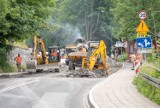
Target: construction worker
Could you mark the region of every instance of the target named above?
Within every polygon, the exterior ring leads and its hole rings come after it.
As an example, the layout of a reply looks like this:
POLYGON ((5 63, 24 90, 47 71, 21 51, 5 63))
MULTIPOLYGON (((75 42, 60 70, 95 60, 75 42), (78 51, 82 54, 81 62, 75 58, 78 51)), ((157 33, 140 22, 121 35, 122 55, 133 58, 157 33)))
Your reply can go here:
POLYGON ((133 69, 134 71, 134 61, 136 60, 136 56, 133 52, 130 56, 131 61, 133 65, 132 71, 133 69))
POLYGON ((52 55, 52 60, 56 61, 57 59, 57 52, 54 50, 51 55, 52 55))
POLYGON ((21 59, 20 54, 17 54, 19 55, 14 58, 14 59, 16 62, 17 68, 19 73, 20 71, 21 73, 21 65, 22 57, 21 59))
POLYGON ((142 54, 137 54, 137 58, 139 61, 141 65, 142 63, 142 54))

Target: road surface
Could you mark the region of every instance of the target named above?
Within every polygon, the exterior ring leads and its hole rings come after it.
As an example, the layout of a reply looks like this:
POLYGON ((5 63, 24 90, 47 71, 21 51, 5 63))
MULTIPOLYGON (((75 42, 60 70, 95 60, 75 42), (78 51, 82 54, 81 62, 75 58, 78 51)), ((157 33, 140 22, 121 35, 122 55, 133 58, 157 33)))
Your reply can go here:
POLYGON ((0 108, 83 108, 88 107, 87 99, 88 91, 96 84, 106 79, 104 78, 56 78, 52 75, 56 73, 48 73, 43 76, 42 75, 34 77, 18 78, 0 79, 0 108))

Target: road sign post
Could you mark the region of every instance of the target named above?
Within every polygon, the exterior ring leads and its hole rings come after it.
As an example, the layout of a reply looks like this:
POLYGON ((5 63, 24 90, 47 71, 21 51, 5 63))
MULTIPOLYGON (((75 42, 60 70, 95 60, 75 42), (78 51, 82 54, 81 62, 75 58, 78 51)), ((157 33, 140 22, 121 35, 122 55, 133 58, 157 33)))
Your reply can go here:
POLYGON ((149 32, 149 30, 147 26, 147 25, 144 20, 146 19, 147 15, 146 11, 144 10, 142 10, 138 12, 138 17, 141 21, 138 26, 136 30, 137 34, 136 45, 138 49, 137 52, 138 53, 143 55, 143 58, 145 58, 145 59, 142 59, 146 61, 146 57, 146 53, 148 53, 152 52, 151 47, 152 49, 152 42, 151 37, 145 37, 147 36, 147 32, 149 32))

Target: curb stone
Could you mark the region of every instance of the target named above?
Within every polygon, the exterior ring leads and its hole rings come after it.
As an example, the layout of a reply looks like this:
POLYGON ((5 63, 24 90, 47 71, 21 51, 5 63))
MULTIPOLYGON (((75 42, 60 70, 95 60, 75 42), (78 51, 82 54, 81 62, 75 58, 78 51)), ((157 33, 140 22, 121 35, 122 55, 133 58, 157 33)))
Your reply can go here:
MULTIPOLYGON (((103 86, 105 82, 109 80, 109 79, 115 75, 114 73, 113 75, 112 75, 108 77, 107 78, 107 79, 99 83, 93 87, 92 88, 89 92, 88 100, 91 108, 100 108, 97 104, 93 98, 93 90, 100 86, 103 86)), ((116 72, 120 71, 124 66, 124 64, 123 62, 122 67, 116 72)))

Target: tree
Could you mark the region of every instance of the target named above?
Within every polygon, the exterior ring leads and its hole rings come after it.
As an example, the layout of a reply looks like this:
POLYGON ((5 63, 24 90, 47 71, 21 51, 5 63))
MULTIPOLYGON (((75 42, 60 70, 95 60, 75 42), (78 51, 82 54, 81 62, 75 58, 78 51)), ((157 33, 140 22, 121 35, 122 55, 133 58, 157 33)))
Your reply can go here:
POLYGON ((99 35, 104 35, 105 37, 108 33, 109 34, 107 30, 109 29, 110 24, 112 15, 111 14, 109 11, 111 4, 112 3, 108 0, 100 0, 102 1, 96 0, 81 0, 77 1, 73 0, 62 0, 58 2, 53 14, 53 18, 56 22, 63 23, 68 23, 80 29, 80 31, 84 37, 88 40, 96 39, 94 38, 99 35))
POLYGON ((1 4, 0 9, 1 10, 0 13, 1 14, 0 19, 0 42, 4 43, 8 40, 22 40, 30 36, 33 36, 37 31, 41 29, 45 29, 48 27, 46 21, 45 21, 49 16, 53 7, 55 4, 55 0, 44 0, 46 1, 40 0, 1 0, 0 3, 1 4))
POLYGON ((137 14, 140 10, 146 10, 146 11, 148 14, 148 16, 146 20, 145 21, 147 24, 150 30, 149 34, 153 36, 156 35, 157 35, 158 32, 160 32, 160 24, 159 26, 160 20, 160 7, 159 9, 160 0, 125 0, 115 0, 111 3, 113 3, 112 11, 114 18, 113 35, 118 38, 124 37, 127 40, 132 40, 136 38, 136 28, 138 25, 140 21, 140 19, 138 19, 137 14))

